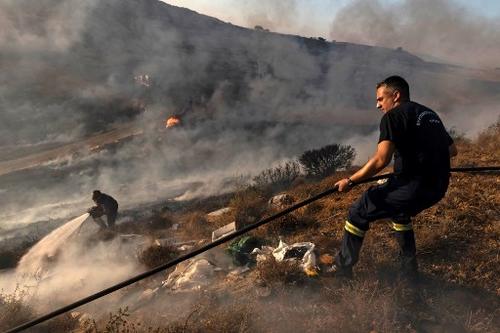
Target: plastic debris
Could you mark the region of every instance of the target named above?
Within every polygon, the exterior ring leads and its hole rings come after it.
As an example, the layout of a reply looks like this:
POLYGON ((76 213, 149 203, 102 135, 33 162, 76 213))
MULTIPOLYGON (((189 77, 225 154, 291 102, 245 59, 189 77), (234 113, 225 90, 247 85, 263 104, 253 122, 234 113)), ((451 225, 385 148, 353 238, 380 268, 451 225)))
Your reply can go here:
POLYGON ((256 248, 260 247, 262 242, 258 238, 250 236, 244 236, 230 243, 230 244, 226 250, 233 258, 233 264, 237 266, 242 266, 254 261, 251 255, 252 250, 256 248))
POLYGON ((260 249, 255 249, 250 253, 256 255, 257 262, 263 261, 268 259, 269 255, 273 256, 278 263, 286 260, 292 260, 301 261, 301 266, 308 277, 309 276, 317 276, 316 254, 314 252, 315 244, 310 242, 302 242, 289 245, 280 240, 278 247, 274 248, 268 246, 264 246, 260 249))

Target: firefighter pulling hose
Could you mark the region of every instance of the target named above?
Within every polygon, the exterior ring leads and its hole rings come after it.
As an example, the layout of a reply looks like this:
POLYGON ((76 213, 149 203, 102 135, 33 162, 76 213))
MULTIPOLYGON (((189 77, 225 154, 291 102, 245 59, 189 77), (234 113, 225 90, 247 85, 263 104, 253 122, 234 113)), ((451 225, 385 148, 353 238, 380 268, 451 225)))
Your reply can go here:
POLYGON ((415 238, 411 221, 412 217, 435 204, 443 198, 449 185, 450 169, 450 158, 457 155, 457 148, 438 115, 428 108, 410 100, 410 90, 407 81, 399 76, 391 76, 376 85, 376 105, 383 113, 380 125, 380 134, 376 153, 361 169, 348 178, 340 180, 335 184, 340 192, 347 192, 354 184, 376 175, 390 163, 394 154, 394 174, 382 185, 371 187, 351 206, 344 228, 344 234, 341 248, 330 271, 338 276, 352 278, 352 267, 357 263, 365 234, 368 230, 370 223, 380 219, 390 218, 400 249, 401 277, 415 283, 418 279, 415 238))

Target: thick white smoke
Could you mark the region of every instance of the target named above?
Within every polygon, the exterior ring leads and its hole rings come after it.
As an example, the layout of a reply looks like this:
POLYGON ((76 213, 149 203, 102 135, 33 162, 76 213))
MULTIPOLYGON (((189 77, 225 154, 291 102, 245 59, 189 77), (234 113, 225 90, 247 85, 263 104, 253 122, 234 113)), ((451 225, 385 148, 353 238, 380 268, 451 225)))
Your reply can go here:
POLYGON ((407 0, 389 3, 380 1, 357 0, 351 2, 339 11, 333 20, 330 33, 332 39, 393 48, 401 47, 414 53, 425 55, 453 63, 470 66, 475 68, 486 67, 493 69, 500 66, 498 55, 500 51, 500 22, 497 17, 488 18, 465 8, 455 1, 447 0, 421 0, 417 1, 407 0))

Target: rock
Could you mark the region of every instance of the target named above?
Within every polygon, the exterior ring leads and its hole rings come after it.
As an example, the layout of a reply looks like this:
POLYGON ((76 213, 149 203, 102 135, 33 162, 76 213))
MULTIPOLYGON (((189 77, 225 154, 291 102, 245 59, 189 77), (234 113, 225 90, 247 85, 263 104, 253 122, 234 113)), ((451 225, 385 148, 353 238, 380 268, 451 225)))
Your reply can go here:
POLYGON ((227 207, 211 212, 207 214, 207 219, 209 222, 213 222, 215 221, 219 218, 226 214, 229 214, 233 209, 230 207, 227 207))
POLYGON ((139 295, 138 302, 150 301, 157 293, 159 289, 160 288, 153 288, 155 289, 148 288, 150 289, 146 289, 140 296, 139 295))
POLYGON ((228 277, 242 275, 242 274, 247 272, 251 270, 250 269, 248 266, 241 266, 231 271, 227 274, 228 277))
POLYGON ((78 320, 80 324, 80 325, 85 324, 91 320, 91 316, 87 313, 82 313, 84 314, 81 314, 78 320))
POLYGON ((289 195, 285 193, 274 196, 270 199, 268 203, 271 206, 275 208, 282 209, 293 204, 293 198, 289 195))
POLYGON ((236 223, 237 222, 232 222, 212 232, 212 242, 213 242, 236 231, 237 230, 236 223))
POLYGON ((190 250, 195 246, 191 245, 185 244, 177 248, 180 251, 186 251, 190 250))
POLYGON ((72 311, 74 312, 70 312, 70 314, 71 318, 75 319, 81 316, 82 316, 83 313, 76 311, 72 311))
POLYGON ((214 277, 216 266, 212 264, 207 260, 202 258, 203 259, 196 259, 178 264, 175 271, 170 274, 166 280, 162 282, 163 287, 172 289, 173 290, 200 290, 211 283, 214 277))

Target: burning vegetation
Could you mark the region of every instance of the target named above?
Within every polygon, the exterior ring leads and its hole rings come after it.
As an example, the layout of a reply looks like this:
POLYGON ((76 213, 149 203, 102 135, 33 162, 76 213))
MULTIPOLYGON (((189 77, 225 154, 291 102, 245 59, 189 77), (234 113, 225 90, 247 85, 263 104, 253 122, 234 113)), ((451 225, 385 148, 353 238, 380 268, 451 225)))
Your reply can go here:
POLYGON ((179 116, 174 115, 172 116, 171 116, 165 120, 165 127, 167 128, 171 128, 177 126, 181 123, 181 120, 179 116))

